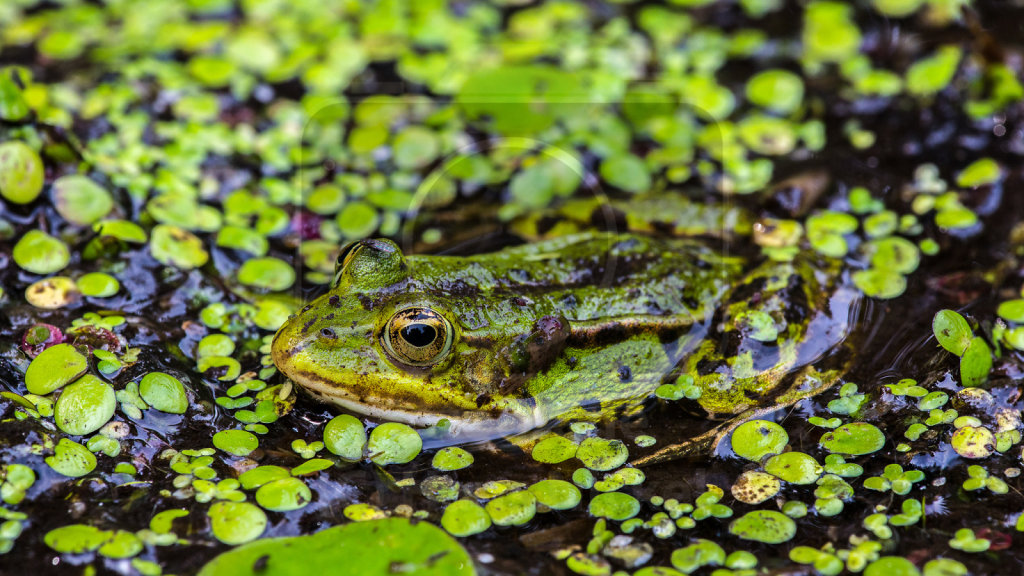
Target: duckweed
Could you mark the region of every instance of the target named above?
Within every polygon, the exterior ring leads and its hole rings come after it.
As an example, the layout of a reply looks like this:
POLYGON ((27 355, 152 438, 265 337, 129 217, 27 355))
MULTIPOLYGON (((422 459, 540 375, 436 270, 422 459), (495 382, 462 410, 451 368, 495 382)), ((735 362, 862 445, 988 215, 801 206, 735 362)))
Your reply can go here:
POLYGON ((803 82, 800 77, 793 73, 785 70, 767 70, 758 73, 751 77, 746 86, 746 97, 753 103, 774 112, 785 114, 790 113, 797 109, 803 101, 804 87, 803 82))
POLYGON ((963 489, 966 491, 975 491, 985 488, 996 494, 1006 494, 1009 490, 1009 486, 1000 478, 989 475, 988 471, 982 467, 977 465, 970 465, 968 469, 969 478, 963 482, 963 489))
POLYGON ((87 176, 74 174, 60 177, 53 182, 52 191, 54 204, 58 212, 66 220, 78 226, 88 226, 98 221, 108 215, 114 207, 113 199, 110 193, 87 176))
POLYGON ((969 342, 960 361, 960 372, 962 384, 966 387, 980 386, 987 380, 993 364, 993 353, 987 342, 982 337, 973 337, 969 342))
POLYGON ((925 479, 925 474, 918 470, 912 470, 904 471, 902 467, 898 464, 890 464, 885 467, 882 476, 875 476, 865 479, 864 483, 864 487, 872 490, 883 492, 890 490, 895 494, 904 495, 908 494, 912 488, 914 483, 920 482, 925 479))
POLYGON ((685 574, 689 574, 705 566, 720 566, 726 562, 726 553, 719 544, 708 540, 700 539, 695 543, 683 548, 673 551, 670 560, 673 566, 685 574))
MULTIPOLYGON (((1015 280, 1010 266, 961 279, 916 270, 966 248, 993 245, 992 232, 1013 215, 1000 214, 1003 180, 1013 174, 1016 105, 1024 94, 998 44, 1006 34, 953 3, 879 0, 859 5, 813 0, 793 11, 775 1, 745 0, 724 13, 703 0, 676 2, 674 6, 513 2, 408 8, 400 3, 350 4, 341 16, 302 3, 55 3, 5 7, 3 48, 10 66, 0 71, 0 193, 8 203, 0 237, 19 244, 2 297, 18 328, 42 319, 67 329, 82 366, 56 369, 27 359, 63 342, 49 333, 6 355, 13 375, 28 366, 27 393, 4 392, 12 430, 43 428, 32 454, 48 455, 55 426, 73 433, 77 416, 69 409, 82 383, 110 381, 124 415, 81 442, 104 464, 96 477, 46 488, 45 495, 70 492, 71 512, 89 514, 91 501, 80 494, 117 484, 115 505, 127 494, 200 503, 254 497, 287 533, 305 515, 286 512, 317 498, 324 507, 346 497, 353 478, 372 473, 376 492, 356 481, 357 497, 380 502, 346 506, 344 516, 375 524, 319 536, 255 543, 251 555, 224 556, 221 571, 283 572, 324 557, 324 567, 351 566, 360 573, 468 572, 491 561, 489 544, 472 541, 473 558, 426 522, 406 523, 401 517, 429 518, 439 506, 414 510, 419 493, 441 501, 459 496, 456 475, 396 477, 379 467, 341 465, 318 457, 320 441, 306 424, 324 421, 327 412, 304 405, 289 419, 293 385, 282 385, 270 355, 270 334, 299 306, 297 295, 263 293, 330 284, 338 246, 346 238, 402 235, 425 251, 442 250, 497 221, 525 238, 588 228, 593 215, 574 213, 580 196, 603 188, 613 203, 627 199, 623 219, 616 208, 615 224, 638 225, 633 209, 650 194, 730 204, 730 194, 750 194, 728 218, 705 220, 668 209, 644 230, 745 240, 747 211, 774 216, 755 234, 766 259, 840 267, 858 290, 873 298, 892 298, 907 290, 939 291, 975 314, 954 349, 963 386, 1003 386, 1014 348, 1024 349, 1024 315, 1013 303, 998 310, 1010 327, 971 305, 975 281, 1015 280), (877 18, 906 18, 893 23, 907 32, 886 40, 900 57, 895 64, 870 53, 878 42, 877 18), (171 443, 165 465, 150 463, 138 439, 154 434, 171 443), (827 167, 823 192, 810 179, 788 179, 809 157, 827 167), (906 160, 935 162, 902 186, 891 177, 906 160), (244 429, 213 438, 222 453, 193 447, 236 418, 244 429), (365 94, 396 79, 411 86, 409 97, 365 94), (936 130, 892 132, 926 111, 936 130), (434 532, 420 557, 417 538, 384 524, 434 532), (20 244, 33 231, 49 235, 42 252, 20 244), (152 470, 173 469, 168 484, 153 483, 152 470), (764 23, 795 15, 791 32, 764 23), (836 157, 870 173, 834 169, 836 157), (168 415, 194 412, 188 427, 168 415), (961 41, 984 27, 983 43, 961 41), (97 306, 123 315, 120 327, 97 306)), ((889 410, 907 440, 886 456, 925 462, 953 433, 954 451, 971 429, 989 430, 997 449, 1006 452, 1019 442, 1019 423, 990 422, 995 406, 1008 402, 1001 388, 989 404, 944 409, 954 382, 937 370, 892 394, 842 387, 839 396, 803 403, 827 450, 823 475, 809 454, 787 452, 787 430, 770 422, 780 437, 730 439, 735 454, 765 469, 747 470, 733 484, 764 481, 770 489, 751 498, 759 502, 782 482, 767 469, 795 483, 816 475, 814 511, 839 515, 853 490, 842 478, 864 473, 840 454, 863 454, 885 441, 876 427, 859 440, 848 416, 878 424, 889 410)), ((703 564, 673 553, 673 565, 746 574, 757 560, 743 550, 726 556, 720 544, 701 539, 733 513, 710 487, 692 505, 659 496, 651 519, 631 516, 615 535, 600 518, 589 543, 577 541, 571 518, 580 513, 551 514, 536 533, 512 534, 510 549, 556 544, 569 570, 594 574, 681 574, 672 568, 641 565, 657 557, 678 530, 695 530, 683 550, 704 551, 715 561, 703 564)), ((593 504, 643 480, 618 440, 585 439, 595 428, 575 424, 572 439, 546 439, 533 448, 534 461, 553 465, 578 457, 585 467, 572 473, 593 504)), ((178 570, 184 541, 171 532, 171 519, 134 533, 119 524, 82 549, 148 575, 178 570)), ((906 570, 874 541, 813 542, 816 547, 792 558, 823 574, 906 570)), ((352 461, 411 461, 423 445, 391 447, 382 426, 368 448, 366 426, 359 418, 332 419, 322 431, 331 454, 352 461)), ((537 511, 580 505, 581 490, 561 480, 543 480, 528 486, 508 480, 482 485, 493 458, 457 475, 484 499, 535 498, 537 511)), ((801 327, 775 309, 732 319, 749 345, 775 350, 775 340, 801 327)), ((863 483, 895 494, 943 494, 885 458, 864 459, 872 473, 863 483)), ((491 516, 472 499, 445 507, 441 523, 452 535, 487 530, 491 516), (450 527, 460 507, 472 512, 461 527, 450 527)), ((669 400, 648 413, 657 425, 664 415, 691 408, 702 390, 686 375, 654 392, 669 400)), ((917 499, 904 499, 899 514, 877 509, 866 535, 922 522, 917 499)), ((48 523, 13 510, 0 510, 0 552, 26 527, 48 523)), ((979 501, 979 490, 1001 491, 997 472, 969 467, 964 499, 979 501)), ((9 463, 0 492, 8 504, 28 498, 25 470, 9 463)), ((213 538, 200 518, 188 523, 188 546, 212 551, 209 540, 226 534, 212 513, 213 538)), ((474 457, 458 448, 438 450, 432 464, 438 471, 460 470, 474 457)), ((803 419, 786 420, 795 448, 813 453, 796 431, 807 432, 803 419)), ((924 570, 967 572, 962 563, 940 558, 924 570)), ((529 481, 577 467, 533 466, 529 481)), ((786 501, 785 515, 807 514, 807 503, 786 501)), ((868 508, 890 498, 876 493, 859 494, 868 508)), ((715 478, 743 461, 713 465, 715 478)), ((501 444, 502 465, 517 452, 501 444)))
POLYGON ((290 473, 288 469, 279 466, 269 465, 263 465, 246 471, 239 475, 238 479, 242 488, 248 490, 254 489, 274 480, 290 477, 290 473))
POLYGON ((60 553, 79 554, 97 549, 110 540, 111 532, 92 526, 83 524, 72 524, 50 530, 44 537, 44 542, 52 549, 60 553))
POLYGON ((151 407, 162 412, 174 414, 184 414, 189 406, 188 398, 184 387, 180 380, 168 374, 160 372, 151 372, 142 378, 139 384, 139 392, 142 399, 151 407))
POLYGON ((794 484, 809 484, 817 481, 823 471, 823 467, 810 455, 799 452, 788 452, 770 457, 764 464, 764 471, 784 481, 794 484))
POLYGON ((35 483, 36 479, 35 472, 29 467, 21 464, 13 463, 0 468, 0 498, 6 503, 10 505, 15 505, 19 503, 24 499, 26 491, 35 483))
POLYGON ((987 185, 995 184, 1001 179, 1002 171, 998 163, 993 158, 982 158, 975 161, 960 171, 956 178, 957 187, 972 188, 987 185))
POLYGON ((67 245, 62 241, 40 230, 28 230, 15 245, 12 252, 12 257, 17 265, 28 272, 41 275, 50 275, 63 269, 69 264, 71 257, 67 245))
POLYGON ((54 276, 38 281, 30 285, 25 291, 25 298, 32 306, 42 309, 57 309, 72 305, 80 300, 81 294, 75 282, 71 278, 60 276, 54 276))
POLYGON ((442 471, 453 471, 462 469, 471 465, 474 460, 472 454, 459 447, 447 447, 438 451, 434 456, 431 464, 433 468, 442 471))
POLYGON ((593 498, 588 506, 588 510, 591 515, 596 517, 619 521, 626 520, 635 516, 640 512, 640 503, 637 499, 630 495, 618 492, 609 492, 597 495, 593 498))
POLYGON ((212 357, 227 357, 232 355, 235 350, 235 343, 231 338, 223 334, 211 334, 204 337, 199 342, 196 349, 196 353, 197 359, 212 357))
POLYGON ((967 528, 963 528, 956 531, 953 538, 949 540, 949 546, 954 549, 969 553, 979 553, 987 551, 991 545, 991 541, 984 538, 977 537, 973 530, 967 528))
POLYGON ((355 522, 362 522, 386 518, 389 516, 375 506, 369 504, 359 503, 346 506, 343 511, 343 515, 347 518, 355 522))
POLYGON ((92 272, 84 275, 76 280, 76 284, 83 295, 91 297, 102 298, 106 298, 115 295, 120 289, 120 283, 116 278, 107 274, 98 272, 92 272))
POLYGON ((796 533, 796 523, 790 518, 779 512, 768 510, 755 510, 731 522, 729 526, 729 532, 742 539, 756 541, 771 544, 780 544, 793 538, 796 533))
POLYGON ((61 430, 71 435, 86 435, 98 430, 112 418, 116 407, 115 392, 109 384, 90 374, 87 374, 65 387, 58 398, 54 408, 55 421, 61 430))
POLYGON ((25 381, 26 387, 30 393, 38 395, 45 395, 58 389, 81 376, 88 367, 87 359, 70 344, 57 344, 44 350, 33 360, 25 374, 25 381))
POLYGON ((522 490, 502 495, 489 501, 485 506, 485 510, 493 523, 498 526, 518 526, 527 523, 535 516, 537 500, 533 492, 526 490, 522 490))
POLYGON ((550 436, 542 440, 535 445, 531 453, 533 459, 539 462, 554 464, 560 463, 576 456, 579 447, 576 443, 561 436, 550 436))
POLYGON ((38 153, 22 141, 7 141, 0 143, 0 194, 5 200, 17 204, 28 204, 32 202, 38 197, 42 190, 44 182, 44 169, 42 161, 38 153))
POLYGON ((367 443, 367 437, 362 421, 350 415, 342 414, 331 419, 324 428, 324 445, 330 452, 346 460, 353 461, 361 460, 367 443))
POLYGON ((45 462, 55 471, 65 476, 74 477, 81 477, 93 471, 97 464, 96 457, 85 447, 67 438, 61 438, 54 449, 54 454, 45 458, 45 462))
POLYGON ((869 423, 863 422, 856 422, 843 425, 836 429, 823 435, 820 442, 821 446, 833 453, 844 455, 861 455, 873 453, 881 449, 885 442, 885 437, 881 430, 869 423))
POLYGON ((575 456, 588 468, 595 471, 606 471, 615 469, 624 464, 628 458, 628 449, 622 441, 615 439, 609 440, 594 437, 585 439, 580 445, 575 456))
POLYGON ((412 461, 422 450, 422 439, 418 433, 407 425, 398 423, 387 423, 379 425, 371 431, 367 445, 370 460, 379 465, 402 464, 412 461))
POLYGON ((154 227, 151 233, 150 251, 154 259, 163 264, 187 270, 203 266, 209 260, 209 254, 198 237, 185 229, 171 225, 161 224, 154 227))
POLYGON ((781 490, 781 484, 777 476, 764 472, 749 470, 740 474, 731 489, 732 496, 739 501, 748 504, 758 504, 775 496, 781 490))
POLYGON ((595 483, 595 476, 588 468, 579 468, 572 473, 572 482, 579 487, 585 489, 589 489, 593 487, 595 483))
POLYGON ((257 503, 264 509, 277 512, 285 512, 302 508, 312 501, 312 492, 306 484, 297 478, 292 477, 273 480, 264 484, 257 489, 255 496, 257 503))
POLYGON ((446 506, 440 521, 441 526, 453 536, 464 537, 470 536, 484 532, 491 526, 491 519, 487 512, 473 500, 463 499, 451 503, 446 506))
POLYGON ((601 177, 610 184, 623 190, 634 193, 642 192, 649 189, 651 183, 649 171, 641 158, 628 154, 619 154, 606 159, 602 162, 599 169, 601 177))
POLYGON ((288 289, 295 283, 295 273, 291 265, 279 259, 271 257, 262 257, 247 260, 238 271, 238 278, 240 282, 249 286, 270 291, 280 291, 288 289))
POLYGON ((216 433, 213 437, 212 442, 215 447, 228 453, 237 456, 247 456, 258 447, 259 441, 255 435, 249 432, 242 430, 223 430, 216 433))
POLYGON ((974 334, 965 318, 953 310, 941 310, 934 315, 933 322, 933 332, 940 345, 948 351, 957 356, 963 356, 974 334))
POLYGON ((333 461, 322 458, 312 458, 292 468, 291 473, 295 477, 310 476, 328 469, 335 465, 333 461))
POLYGON ((961 456, 971 459, 979 459, 988 457, 994 453, 996 446, 995 436, 988 428, 980 426, 963 426, 954 431, 951 441, 953 449, 961 456))
POLYGON ((582 497, 579 489, 571 483, 562 480, 546 479, 531 485, 528 489, 535 497, 538 503, 554 510, 566 510, 576 507, 580 502, 582 497))
POLYGON ((449 502, 458 499, 461 486, 455 479, 447 475, 426 477, 420 484, 421 493, 430 500, 437 502, 449 502))
POLYGON ((265 514, 258 506, 245 502, 235 502, 221 501, 213 504, 208 511, 208 516, 213 536, 225 544, 232 545, 238 545, 257 539, 264 531, 267 524, 267 518, 265 514))
POLYGON ((754 420, 744 423, 737 427, 733 432, 730 440, 732 449, 737 455, 751 461, 758 462, 769 454, 778 454, 782 452, 789 440, 788 434, 782 427, 773 422, 762 420, 754 420))

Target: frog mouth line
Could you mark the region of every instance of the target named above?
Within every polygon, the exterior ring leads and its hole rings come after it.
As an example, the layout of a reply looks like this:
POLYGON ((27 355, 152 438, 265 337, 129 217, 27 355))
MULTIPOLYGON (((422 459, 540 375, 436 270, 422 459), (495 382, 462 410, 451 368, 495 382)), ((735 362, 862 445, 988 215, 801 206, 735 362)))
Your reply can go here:
POLYGON ((496 412, 474 411, 465 411, 457 414, 416 410, 390 409, 356 399, 352 394, 332 387, 330 395, 325 394, 315 385, 308 384, 300 388, 323 402, 336 405, 346 410, 382 421, 403 423, 418 428, 425 428, 437 425, 442 420, 447 420, 452 423, 446 436, 455 441, 462 442, 492 439, 524 433, 545 425, 548 421, 535 406, 528 412, 509 410, 496 412))

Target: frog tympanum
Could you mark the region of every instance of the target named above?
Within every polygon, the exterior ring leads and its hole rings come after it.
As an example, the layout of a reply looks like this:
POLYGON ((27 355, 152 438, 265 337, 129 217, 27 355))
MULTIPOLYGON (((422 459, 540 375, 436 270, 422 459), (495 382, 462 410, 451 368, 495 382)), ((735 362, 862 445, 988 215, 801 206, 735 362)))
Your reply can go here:
POLYGON ((355 242, 342 249, 332 288, 292 317, 278 332, 272 346, 274 362, 285 375, 318 399, 379 419, 427 427, 447 418, 454 441, 500 437, 525 432, 553 421, 615 417, 641 406, 660 385, 688 373, 702 393, 697 401, 710 418, 749 417, 757 411, 787 405, 832 385, 841 371, 819 367, 822 359, 832 355, 847 335, 856 292, 845 287, 837 264, 798 255, 792 262, 750 262, 694 239, 665 239, 629 234, 583 233, 472 256, 404 255, 393 241, 372 239, 355 242))

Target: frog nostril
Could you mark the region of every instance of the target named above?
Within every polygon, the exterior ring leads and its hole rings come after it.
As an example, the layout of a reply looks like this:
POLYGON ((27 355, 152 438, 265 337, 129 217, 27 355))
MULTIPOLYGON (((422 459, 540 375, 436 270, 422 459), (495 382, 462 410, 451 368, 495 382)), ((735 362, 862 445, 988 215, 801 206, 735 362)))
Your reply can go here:
POLYGON ((323 337, 331 339, 335 339, 337 337, 333 329, 327 328, 320 329, 320 333, 323 337))

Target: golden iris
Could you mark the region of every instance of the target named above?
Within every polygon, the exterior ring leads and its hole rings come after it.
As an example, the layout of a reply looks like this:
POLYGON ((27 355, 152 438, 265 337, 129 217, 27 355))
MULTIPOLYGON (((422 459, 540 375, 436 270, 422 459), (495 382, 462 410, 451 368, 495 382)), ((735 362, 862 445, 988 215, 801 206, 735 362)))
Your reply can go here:
POLYGON ((453 337, 452 327, 448 320, 434 310, 424 307, 411 307, 402 310, 393 315, 384 327, 382 336, 383 344, 388 354, 401 363, 417 367, 429 366, 437 363, 451 350, 453 337))

